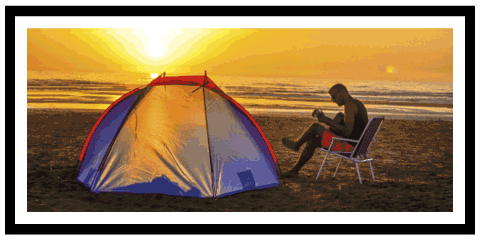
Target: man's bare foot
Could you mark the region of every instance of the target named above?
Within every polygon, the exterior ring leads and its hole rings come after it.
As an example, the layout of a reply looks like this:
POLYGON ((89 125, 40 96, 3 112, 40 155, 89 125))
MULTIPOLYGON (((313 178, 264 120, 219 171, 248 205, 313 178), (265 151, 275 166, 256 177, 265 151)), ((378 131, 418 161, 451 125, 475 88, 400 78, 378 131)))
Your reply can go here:
POLYGON ((292 141, 286 138, 283 138, 282 141, 283 145, 292 150, 298 152, 300 148, 295 146, 295 142, 292 141))

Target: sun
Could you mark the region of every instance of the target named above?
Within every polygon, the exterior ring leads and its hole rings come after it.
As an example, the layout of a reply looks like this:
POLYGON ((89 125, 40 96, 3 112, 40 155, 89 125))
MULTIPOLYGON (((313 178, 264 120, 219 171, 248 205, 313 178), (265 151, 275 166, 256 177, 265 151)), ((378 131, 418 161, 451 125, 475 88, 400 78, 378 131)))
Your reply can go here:
POLYGON ((150 79, 155 79, 160 75, 157 73, 151 73, 150 77, 152 78, 150 79))
POLYGON ((386 72, 389 73, 393 73, 395 70, 396 69, 392 66, 387 66, 386 68, 386 72))

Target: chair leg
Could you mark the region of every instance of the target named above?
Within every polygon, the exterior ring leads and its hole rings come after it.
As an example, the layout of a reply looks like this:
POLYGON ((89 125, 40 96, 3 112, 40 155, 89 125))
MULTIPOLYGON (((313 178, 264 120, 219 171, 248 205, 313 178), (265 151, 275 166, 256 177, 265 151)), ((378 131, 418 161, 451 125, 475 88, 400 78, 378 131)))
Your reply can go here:
POLYGON ((335 177, 339 168, 341 163, 343 160, 343 158, 341 158, 338 164, 335 172, 333 176, 334 177, 335 177))
POLYGON ((316 179, 317 181, 320 175, 324 165, 329 154, 328 151, 323 162, 321 166, 317 175, 316 179))
POLYGON ((370 168, 373 181, 374 183, 375 181, 374 174, 371 161, 369 161, 370 168))
POLYGON ((358 164, 359 163, 355 162, 357 172, 359 179, 361 185, 362 183, 362 182, 359 170, 358 165, 358 164))

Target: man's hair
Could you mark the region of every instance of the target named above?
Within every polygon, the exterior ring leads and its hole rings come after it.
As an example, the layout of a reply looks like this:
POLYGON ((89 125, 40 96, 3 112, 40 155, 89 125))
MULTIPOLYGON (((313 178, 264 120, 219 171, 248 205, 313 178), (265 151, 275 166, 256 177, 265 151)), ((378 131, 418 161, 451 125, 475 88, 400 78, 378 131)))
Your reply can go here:
POLYGON ((344 85, 339 83, 340 84, 336 84, 330 88, 329 92, 330 94, 333 90, 337 90, 339 93, 341 90, 345 90, 345 92, 347 92, 348 94, 348 92, 345 86, 344 85))

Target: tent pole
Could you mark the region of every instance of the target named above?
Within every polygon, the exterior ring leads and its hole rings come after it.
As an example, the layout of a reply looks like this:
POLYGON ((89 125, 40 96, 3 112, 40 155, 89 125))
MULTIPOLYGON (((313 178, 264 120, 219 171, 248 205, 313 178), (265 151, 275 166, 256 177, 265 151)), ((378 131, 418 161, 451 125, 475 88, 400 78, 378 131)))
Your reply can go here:
POLYGON ((208 125, 208 121, 206 105, 206 96, 205 87, 207 83, 207 79, 206 72, 205 70, 204 84, 201 87, 203 88, 204 106, 205 115, 206 125, 207 136, 208 148, 209 153, 210 157, 211 172, 212 178, 212 184, 213 198, 215 198, 215 184, 214 179, 215 181, 213 166, 212 158, 211 154, 211 150, 209 134, 208 125))

